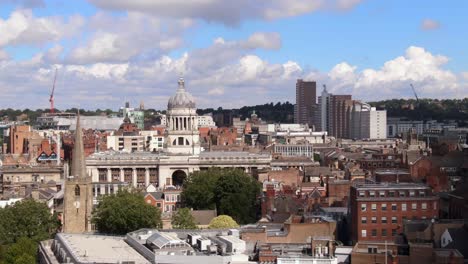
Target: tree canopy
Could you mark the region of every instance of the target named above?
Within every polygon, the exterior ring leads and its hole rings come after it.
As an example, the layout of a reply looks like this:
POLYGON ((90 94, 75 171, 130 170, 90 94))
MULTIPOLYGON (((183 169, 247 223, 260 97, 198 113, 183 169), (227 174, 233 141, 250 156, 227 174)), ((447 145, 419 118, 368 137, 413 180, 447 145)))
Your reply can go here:
POLYGON ((15 243, 19 238, 24 237, 32 239, 34 241, 39 241, 47 239, 53 236, 57 231, 60 226, 60 222, 57 216, 51 214, 49 209, 46 204, 30 199, 25 199, 5 208, 0 210, 0 241, 7 244, 10 243, 15 243))
POLYGON ((234 228, 239 227, 239 226, 235 220, 231 217, 227 215, 219 215, 211 220, 209 227, 211 229, 215 229, 234 228))
POLYGON ((0 263, 11 263, 16 264, 31 263, 35 263, 37 252, 38 242, 44 240, 52 238, 58 230, 60 225, 57 215, 52 215, 46 204, 30 199, 25 199, 12 205, 0 209, 0 263))
POLYGON ((171 221, 172 227, 175 229, 197 229, 197 226, 195 222, 195 219, 191 213, 191 210, 188 208, 179 208, 176 213, 173 214, 171 221))
POLYGON ((96 225, 97 230, 102 233, 121 235, 143 228, 162 228, 161 213, 159 209, 149 204, 145 203, 143 194, 139 192, 123 189, 114 194, 103 196, 93 213, 93 221, 96 225))
POLYGON ((259 206, 258 198, 261 191, 260 183, 240 169, 235 169, 210 168, 208 170, 195 172, 185 181, 182 196, 182 200, 186 206, 199 210, 216 209, 219 214, 224 214, 232 216, 236 221, 244 224, 256 221, 256 216, 259 206))

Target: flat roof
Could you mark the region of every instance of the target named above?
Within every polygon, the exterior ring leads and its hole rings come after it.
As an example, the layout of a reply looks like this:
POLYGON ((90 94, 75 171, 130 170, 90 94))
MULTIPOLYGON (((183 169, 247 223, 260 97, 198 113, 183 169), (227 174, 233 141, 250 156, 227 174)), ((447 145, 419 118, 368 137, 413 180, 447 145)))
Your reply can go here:
POLYGON ((120 261, 130 261, 136 264, 150 263, 146 259, 124 241, 124 237, 107 236, 97 235, 75 234, 58 233, 57 238, 59 241, 64 243, 64 245, 79 263, 117 263, 120 261))

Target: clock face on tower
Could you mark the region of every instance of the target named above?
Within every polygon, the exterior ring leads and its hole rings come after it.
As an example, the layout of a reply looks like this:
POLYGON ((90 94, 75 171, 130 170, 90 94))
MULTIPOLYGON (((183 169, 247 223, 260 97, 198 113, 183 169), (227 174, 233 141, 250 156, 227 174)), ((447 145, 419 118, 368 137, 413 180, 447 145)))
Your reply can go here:
POLYGON ((76 209, 80 208, 80 202, 78 201, 76 201, 72 204, 74 205, 76 209))

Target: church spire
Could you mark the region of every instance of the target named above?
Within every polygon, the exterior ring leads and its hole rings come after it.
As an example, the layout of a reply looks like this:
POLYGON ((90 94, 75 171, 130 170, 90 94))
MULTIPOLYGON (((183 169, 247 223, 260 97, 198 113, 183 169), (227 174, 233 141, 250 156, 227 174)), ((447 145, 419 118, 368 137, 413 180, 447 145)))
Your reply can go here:
POLYGON ((74 147, 72 155, 72 159, 71 176, 73 176, 75 180, 76 179, 84 179, 88 176, 86 172, 86 166, 84 152, 83 137, 82 130, 80 124, 80 114, 78 110, 76 125, 75 134, 74 147))

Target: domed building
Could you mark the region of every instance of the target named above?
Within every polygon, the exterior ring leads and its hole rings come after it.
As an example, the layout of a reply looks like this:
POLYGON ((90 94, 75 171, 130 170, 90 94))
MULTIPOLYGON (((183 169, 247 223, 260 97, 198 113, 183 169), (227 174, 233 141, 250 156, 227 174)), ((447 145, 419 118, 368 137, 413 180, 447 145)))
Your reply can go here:
POLYGON ((168 100, 167 117, 167 136, 166 140, 167 144, 167 152, 170 154, 185 154, 196 155, 200 154, 200 146, 198 126, 198 117, 196 111, 196 106, 195 101, 192 95, 186 91, 184 78, 180 78, 178 82, 178 88, 175 94, 168 100))

